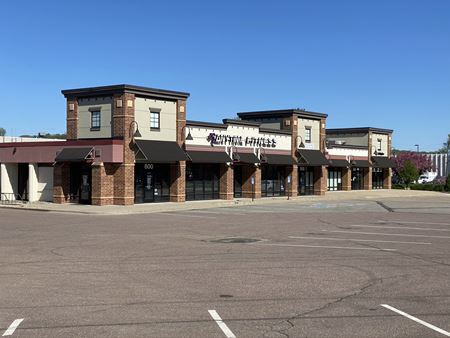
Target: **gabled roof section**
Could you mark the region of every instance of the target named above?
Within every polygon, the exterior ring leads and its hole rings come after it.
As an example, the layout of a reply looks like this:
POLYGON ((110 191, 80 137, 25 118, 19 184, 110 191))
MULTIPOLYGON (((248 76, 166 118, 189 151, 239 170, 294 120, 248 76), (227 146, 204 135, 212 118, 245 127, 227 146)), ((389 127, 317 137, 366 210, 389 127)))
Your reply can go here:
POLYGON ((190 95, 189 93, 169 90, 146 87, 126 84, 120 84, 116 85, 93 87, 89 87, 83 88, 62 90, 61 93, 67 98, 87 97, 111 95, 123 93, 131 93, 139 95, 146 96, 161 98, 172 99, 187 99, 190 95))
POLYGON ((260 111, 240 112, 236 114, 242 119, 266 118, 271 117, 285 117, 295 115, 308 118, 317 119, 325 118, 329 115, 322 113, 309 111, 302 109, 296 108, 294 109, 270 110, 260 111))

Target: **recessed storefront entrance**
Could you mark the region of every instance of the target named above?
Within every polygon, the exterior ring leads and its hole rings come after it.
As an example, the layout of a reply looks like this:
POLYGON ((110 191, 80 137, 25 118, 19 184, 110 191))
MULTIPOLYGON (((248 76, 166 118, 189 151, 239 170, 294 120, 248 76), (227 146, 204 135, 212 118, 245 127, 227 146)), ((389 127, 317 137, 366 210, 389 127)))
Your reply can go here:
POLYGON ((240 165, 235 165, 233 168, 234 174, 233 172, 234 178, 234 198, 242 198, 242 192, 243 178, 243 174, 242 169, 244 168, 240 165))
POLYGON ((267 165, 262 165, 261 170, 261 197, 268 197, 285 196, 285 166, 267 165))
POLYGON ((91 184, 92 170, 90 164, 80 163, 70 163, 70 189, 69 200, 76 203, 85 204, 91 204, 91 184))
POLYGON ((135 203, 142 203, 165 202, 170 201, 170 168, 168 164, 152 164, 148 163, 144 164, 140 163, 135 165, 135 203))
POLYGON ((18 194, 16 198, 19 200, 26 201, 28 200, 28 187, 29 173, 28 164, 26 163, 19 163, 18 166, 18 194))
POLYGON ((202 164, 188 163, 186 169, 186 200, 202 200, 219 199, 219 182, 220 164, 202 164))
POLYGON ((311 167, 299 167, 298 170, 298 195, 313 195, 314 193, 314 169, 311 167))
POLYGON ((364 189, 364 169, 362 168, 352 168, 351 187, 352 190, 360 190, 364 189))

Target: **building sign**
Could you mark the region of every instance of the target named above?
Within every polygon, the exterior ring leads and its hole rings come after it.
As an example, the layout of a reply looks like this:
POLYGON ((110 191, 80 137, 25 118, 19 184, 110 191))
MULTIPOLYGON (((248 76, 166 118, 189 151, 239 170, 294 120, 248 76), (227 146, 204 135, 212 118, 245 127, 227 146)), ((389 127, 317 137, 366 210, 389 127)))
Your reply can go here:
POLYGON ((272 139, 263 137, 247 137, 226 135, 218 134, 214 133, 210 133, 207 138, 207 140, 211 146, 217 145, 234 146, 244 146, 257 147, 276 148, 276 141, 273 137, 272 139))

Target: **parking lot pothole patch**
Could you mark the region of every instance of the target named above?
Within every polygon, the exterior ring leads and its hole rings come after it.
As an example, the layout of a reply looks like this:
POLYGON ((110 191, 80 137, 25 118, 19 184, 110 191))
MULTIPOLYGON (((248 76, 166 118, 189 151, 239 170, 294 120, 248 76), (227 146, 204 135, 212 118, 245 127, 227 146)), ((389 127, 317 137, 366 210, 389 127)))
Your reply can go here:
POLYGON ((261 241, 261 239, 250 238, 238 237, 228 237, 230 238, 226 238, 210 240, 210 242, 215 243, 235 244, 242 244, 253 243, 261 241))
POLYGON ((220 298, 231 298, 234 296, 226 294, 222 294, 221 296, 220 294, 220 298))

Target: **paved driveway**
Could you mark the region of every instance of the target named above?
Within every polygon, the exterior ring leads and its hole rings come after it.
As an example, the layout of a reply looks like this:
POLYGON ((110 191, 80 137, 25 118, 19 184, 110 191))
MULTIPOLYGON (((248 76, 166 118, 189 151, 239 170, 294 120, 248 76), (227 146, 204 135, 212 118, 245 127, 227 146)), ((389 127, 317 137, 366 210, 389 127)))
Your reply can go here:
POLYGON ((366 337, 442 337, 450 335, 450 220, 447 213, 450 208, 442 199, 431 197, 372 201, 360 200, 312 202, 306 205, 288 203, 118 216, 81 215, 0 209, 0 333, 18 337, 366 337))

